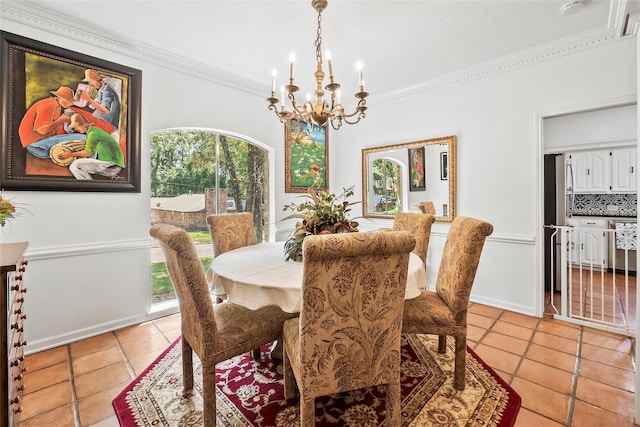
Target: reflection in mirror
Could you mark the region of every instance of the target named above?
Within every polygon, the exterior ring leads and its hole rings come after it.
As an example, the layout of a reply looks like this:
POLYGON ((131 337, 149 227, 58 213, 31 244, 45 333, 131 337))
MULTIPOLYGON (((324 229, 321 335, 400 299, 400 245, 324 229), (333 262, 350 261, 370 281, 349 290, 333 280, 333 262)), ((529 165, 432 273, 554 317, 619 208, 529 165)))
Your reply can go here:
POLYGON ((391 218, 398 212, 426 212, 435 209, 436 221, 451 222, 455 216, 456 136, 447 137, 362 149, 363 216, 370 217, 391 218))

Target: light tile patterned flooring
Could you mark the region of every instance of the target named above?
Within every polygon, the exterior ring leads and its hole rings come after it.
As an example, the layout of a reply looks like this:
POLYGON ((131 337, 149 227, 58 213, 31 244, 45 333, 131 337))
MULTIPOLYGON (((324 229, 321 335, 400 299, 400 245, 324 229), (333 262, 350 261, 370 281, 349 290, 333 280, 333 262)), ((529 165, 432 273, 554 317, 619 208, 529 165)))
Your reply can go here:
MULTIPOLYGON (((523 398, 516 427, 545 427, 634 426, 634 378, 635 362, 632 357, 634 342, 628 338, 547 318, 540 319, 478 304, 471 304, 468 319, 468 344, 478 355, 498 372, 523 398)), ((26 363, 29 369, 25 379, 27 393, 23 399, 24 411, 20 427, 115 427, 119 425, 111 405, 113 398, 181 334, 179 314, 167 317, 27 356, 26 363)))

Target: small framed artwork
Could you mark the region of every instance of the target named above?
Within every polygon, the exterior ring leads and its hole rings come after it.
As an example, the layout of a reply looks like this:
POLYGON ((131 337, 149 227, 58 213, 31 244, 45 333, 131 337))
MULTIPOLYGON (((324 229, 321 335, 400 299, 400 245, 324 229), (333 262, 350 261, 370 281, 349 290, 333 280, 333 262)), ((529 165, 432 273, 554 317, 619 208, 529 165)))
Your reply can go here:
POLYGON ((0 148, 0 189, 9 190, 140 192, 140 127, 141 71, 3 31, 0 35, 2 121, 2 137, 0 148))
POLYGON ((410 185, 409 187, 410 191, 426 191, 425 164, 425 147, 419 147, 417 148, 409 148, 408 151, 409 173, 409 181, 410 185))
POLYGON ((441 180, 448 180, 448 153, 446 152, 441 152, 440 155, 440 176, 441 180))
POLYGON ((329 165, 328 158, 328 128, 326 123, 322 126, 317 126, 295 118, 290 118, 285 121, 285 193, 306 193, 309 187, 328 190, 329 165))

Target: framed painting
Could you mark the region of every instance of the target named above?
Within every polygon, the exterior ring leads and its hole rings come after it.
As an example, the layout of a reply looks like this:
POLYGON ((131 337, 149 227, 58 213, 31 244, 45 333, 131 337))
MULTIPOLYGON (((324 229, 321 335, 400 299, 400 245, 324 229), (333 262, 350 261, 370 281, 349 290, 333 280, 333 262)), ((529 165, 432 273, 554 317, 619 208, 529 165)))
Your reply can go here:
POLYGON ((426 191, 425 166, 425 147, 408 148, 409 178, 409 187, 410 191, 426 191))
POLYGON ((448 180, 448 153, 446 152, 441 152, 440 155, 440 174, 441 180, 448 180))
POLYGON ((307 192, 309 187, 313 187, 326 190, 328 186, 329 169, 328 152, 328 128, 326 123, 322 126, 313 125, 304 121, 289 117, 285 122, 285 192, 292 193, 302 193, 307 192))
POLYGON ((0 36, 2 123, 0 190, 140 192, 140 121, 141 71, 3 31, 0 36))

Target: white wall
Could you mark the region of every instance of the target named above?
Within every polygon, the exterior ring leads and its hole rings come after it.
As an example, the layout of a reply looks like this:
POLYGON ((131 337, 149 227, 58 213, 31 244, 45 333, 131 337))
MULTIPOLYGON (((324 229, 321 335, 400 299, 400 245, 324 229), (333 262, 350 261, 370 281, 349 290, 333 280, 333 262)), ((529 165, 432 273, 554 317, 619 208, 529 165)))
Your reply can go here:
MULTIPOLYGON (((360 197, 362 148, 453 135, 457 135, 457 214, 485 219, 495 226, 494 234, 487 241, 471 299, 524 313, 534 314, 540 297, 535 290, 542 277, 536 266, 542 221, 538 202, 542 169, 536 117, 541 112, 636 94, 636 39, 627 39, 586 50, 577 49, 575 54, 510 68, 396 98, 372 100, 365 120, 356 126, 345 126, 330 136, 330 187, 334 191, 354 185, 360 197)), ((285 215, 279 207, 298 196, 284 193, 283 127, 267 109, 265 98, 166 68, 135 56, 103 48, 91 40, 44 31, 42 24, 3 19, 1 29, 142 70, 142 190, 140 194, 39 192, 4 192, 15 201, 27 206, 31 212, 13 222, 4 240, 31 242, 27 256, 30 261, 25 278, 28 289, 26 338, 31 352, 146 320, 157 314, 149 314, 150 303, 149 254, 149 135, 156 130, 179 126, 204 127, 231 130, 275 147, 275 225, 279 240, 285 237, 291 226, 278 221, 285 215)), ((434 281, 440 255, 449 224, 435 223, 428 257, 430 284, 434 281)), ((389 225, 384 220, 360 221, 364 230, 389 225)))
MULTIPOLYGON (((611 99, 635 97, 637 89, 636 74, 636 38, 628 38, 591 49, 555 59, 493 73, 453 85, 443 85, 397 100, 371 105, 367 118, 359 125, 343 129, 334 140, 334 148, 339 144, 339 155, 334 151, 332 180, 334 186, 348 186, 361 181, 360 171, 349 166, 354 159, 360 158, 361 148, 453 135, 457 135, 457 215, 481 218, 494 224, 494 234, 487 240, 472 293, 472 300, 532 315, 540 315, 542 292, 542 270, 539 265, 542 225, 541 197, 542 155, 538 130, 539 114, 548 111, 578 111, 585 105, 609 104, 611 99)), ((429 282, 434 284, 439 259, 449 223, 434 223, 429 253, 429 282)), ((374 227, 370 223, 363 221, 363 226, 374 227)))
MULTIPOLYGON (((96 47, 93 42, 87 43, 3 19, 1 29, 17 34, 142 70, 141 161, 142 192, 138 194, 110 193, 4 191, 3 195, 29 210, 2 230, 1 241, 28 241, 28 269, 25 275, 28 297, 25 304, 28 318, 25 334, 29 343, 28 352, 32 352, 150 319, 162 313, 151 313, 149 236, 150 216, 150 159, 149 155, 150 135, 154 130, 188 126, 230 130, 265 143, 275 149, 276 168, 272 171, 274 182, 284 182, 284 128, 267 108, 265 99, 159 66, 139 59, 96 47)), ((281 206, 295 195, 285 195, 283 186, 276 186, 275 205, 281 206)), ((273 220, 271 228, 282 225, 273 220)), ((281 218, 280 209, 276 209, 276 218, 281 218)))

